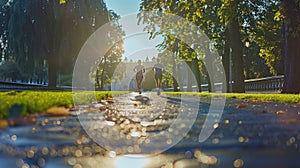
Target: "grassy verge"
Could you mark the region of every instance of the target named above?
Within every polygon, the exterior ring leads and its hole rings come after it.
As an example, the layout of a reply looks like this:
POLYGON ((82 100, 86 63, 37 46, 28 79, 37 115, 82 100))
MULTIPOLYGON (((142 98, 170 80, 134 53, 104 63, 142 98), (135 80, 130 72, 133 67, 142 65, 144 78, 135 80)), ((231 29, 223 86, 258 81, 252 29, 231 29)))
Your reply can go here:
MULTIPOLYGON (((25 115, 29 113, 38 112, 42 112, 46 110, 51 107, 60 106, 70 107, 74 104, 72 92, 68 91, 10 91, 8 92, 0 92, 0 119, 6 117, 10 116, 10 112, 12 108, 17 106, 22 109, 22 113, 25 115)), ((252 100, 271 101, 279 102, 296 103, 300 103, 300 94, 260 94, 238 93, 208 93, 186 92, 164 92, 164 94, 175 95, 183 95, 207 97, 218 96, 226 96, 226 98, 231 98, 252 100)), ((100 91, 96 91, 95 96, 97 100, 106 99, 113 96, 123 94, 128 92, 120 92, 100 91)), ((83 94, 80 94, 77 98, 81 99, 80 95, 85 98, 87 97, 83 94)), ((87 100, 82 99, 83 102, 87 100)), ((90 97, 87 98, 91 100, 90 97)), ((92 94, 88 94, 89 96, 92 94)))
POLYGON ((242 99, 251 100, 270 101, 277 102, 296 103, 300 103, 300 94, 269 94, 259 93, 261 94, 253 93, 207 93, 189 92, 164 92, 165 94, 174 95, 183 95, 198 96, 205 97, 220 96, 224 96, 227 98, 231 98, 242 99))
MULTIPOLYGON (((46 110, 51 107, 57 106, 61 106, 70 107, 73 105, 73 101, 72 92, 70 91, 11 91, 7 92, 0 92, 0 119, 6 117, 10 116, 10 112, 12 108, 18 106, 18 108, 21 108, 23 114, 25 115, 29 113, 38 112, 42 112, 46 110)), ((106 99, 115 95, 122 94, 126 93, 124 92, 120 92, 100 91, 96 91, 95 96, 97 100, 106 99)))

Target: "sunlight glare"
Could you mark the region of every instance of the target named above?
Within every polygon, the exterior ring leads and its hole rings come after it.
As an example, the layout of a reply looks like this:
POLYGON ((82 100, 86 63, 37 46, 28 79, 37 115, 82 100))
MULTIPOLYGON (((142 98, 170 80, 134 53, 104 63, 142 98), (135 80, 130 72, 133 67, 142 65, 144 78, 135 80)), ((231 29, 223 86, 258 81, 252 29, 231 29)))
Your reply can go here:
POLYGON ((115 164, 116 168, 138 168, 145 167, 145 166, 148 162, 148 158, 144 156, 138 155, 126 155, 119 157, 115 160, 115 164))

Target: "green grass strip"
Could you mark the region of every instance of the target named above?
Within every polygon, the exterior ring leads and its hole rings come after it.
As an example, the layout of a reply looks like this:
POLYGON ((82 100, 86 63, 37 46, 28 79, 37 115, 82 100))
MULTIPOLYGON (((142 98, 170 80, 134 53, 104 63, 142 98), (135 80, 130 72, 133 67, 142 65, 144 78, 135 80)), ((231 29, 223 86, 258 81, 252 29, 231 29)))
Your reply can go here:
MULTIPOLYGON (((13 106, 17 105, 21 105, 22 109, 22 114, 27 115, 25 114, 36 112, 42 112, 46 110, 51 107, 60 106, 71 107, 73 104, 73 96, 71 91, 8 91, 6 92, 0 92, 0 119, 5 117, 9 117, 10 115, 10 110, 13 106)), ((110 97, 126 93, 128 92, 119 91, 121 92, 101 91, 96 91, 95 94, 96 100, 106 99, 110 97)))
POLYGON ((179 95, 196 96, 207 97, 220 96, 228 98, 244 99, 248 100, 252 100, 271 101, 276 102, 295 103, 300 103, 300 94, 281 94, 277 93, 273 94, 267 93, 217 93, 197 92, 164 92, 165 94, 174 95, 179 95))

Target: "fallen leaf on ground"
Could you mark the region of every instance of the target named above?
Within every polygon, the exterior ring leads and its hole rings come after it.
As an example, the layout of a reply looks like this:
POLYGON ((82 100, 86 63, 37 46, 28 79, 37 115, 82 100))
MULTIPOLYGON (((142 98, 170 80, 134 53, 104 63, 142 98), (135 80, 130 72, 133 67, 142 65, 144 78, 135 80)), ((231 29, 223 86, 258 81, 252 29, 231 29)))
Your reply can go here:
POLYGON ((8 126, 9 125, 7 120, 0 120, 0 129, 6 129, 8 126))
POLYGON ((245 108, 247 106, 243 104, 240 104, 235 107, 237 108, 245 108))
POLYGON ((70 114, 68 110, 69 109, 67 109, 64 107, 51 107, 53 108, 49 108, 45 113, 46 115, 53 116, 68 116, 70 114))
POLYGON ((276 112, 277 115, 284 114, 286 112, 282 110, 280 110, 276 112))
POLYGON ((14 118, 9 118, 8 121, 8 125, 11 126, 21 126, 32 125, 36 124, 36 120, 34 118, 22 117, 12 117, 14 118))
POLYGON ((286 121, 289 123, 295 123, 299 120, 295 119, 291 119, 286 121))

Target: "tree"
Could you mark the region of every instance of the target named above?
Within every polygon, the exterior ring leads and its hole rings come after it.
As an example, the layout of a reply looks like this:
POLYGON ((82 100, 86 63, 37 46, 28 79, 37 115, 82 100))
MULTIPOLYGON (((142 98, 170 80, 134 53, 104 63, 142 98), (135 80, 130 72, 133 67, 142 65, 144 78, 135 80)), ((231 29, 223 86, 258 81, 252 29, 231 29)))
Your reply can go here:
MULTIPOLYGON (((96 71, 96 82, 98 86, 101 89, 103 89, 105 84, 111 83, 111 80, 114 74, 116 68, 121 61, 121 57, 124 52, 123 44, 123 40, 117 41, 115 40, 118 39, 122 39, 122 38, 125 34, 125 33, 122 29, 120 23, 119 25, 118 19, 121 17, 112 11, 109 11, 108 16, 107 15, 109 22, 111 28, 107 35, 108 42, 113 46, 109 49, 109 50, 103 57, 100 61, 96 71)), ((118 77, 114 75, 114 79, 121 78, 123 74, 124 73, 118 73, 118 77)))
POLYGON ((163 83, 166 81, 170 82, 167 85, 173 86, 173 88, 175 92, 179 91, 178 88, 178 81, 182 81, 180 78, 178 69, 176 68, 179 68, 179 62, 180 61, 176 60, 176 53, 174 53, 168 50, 164 50, 163 52, 159 53, 157 57, 161 60, 160 61, 164 66, 164 71, 167 72, 163 74, 162 83, 163 83))
MULTIPOLYGON (((279 2, 271 0, 244 1, 234 0, 224 0, 220 1, 214 0, 190 1, 168 0, 162 2, 158 0, 148 1, 144 0, 141 4, 141 12, 140 16, 144 22, 150 25, 147 30, 153 38, 158 34, 163 34, 165 39, 162 45, 166 47, 176 44, 176 40, 171 38, 176 32, 177 25, 166 25, 163 30, 156 30, 157 27, 153 26, 156 20, 142 15, 142 11, 152 10, 157 11, 176 14, 188 20, 192 23, 200 27, 212 41, 211 45, 222 55, 222 62, 224 67, 227 84, 229 78, 230 54, 232 57, 233 75, 233 92, 244 92, 244 83, 245 75, 252 73, 250 72, 244 72, 251 69, 254 71, 259 71, 259 68, 253 69, 256 64, 265 64, 269 67, 265 69, 267 72, 261 72, 256 74, 270 74, 275 75, 282 74, 283 65, 282 64, 283 56, 282 22, 274 17, 282 17, 279 11, 279 2), (245 61, 249 61, 249 54, 256 54, 251 56, 252 60, 251 67, 247 64, 245 69, 245 61), (247 41, 251 42, 251 47, 248 48, 243 44, 247 41), (257 56, 258 52, 261 59, 257 56)), ((178 42, 179 48, 171 51, 180 52, 181 57, 188 60, 198 58, 193 56, 193 53, 189 52, 188 48, 178 42)), ((215 63, 209 60, 208 53, 203 52, 199 55, 203 58, 197 59, 199 65, 202 60, 205 62, 215 63)), ((186 34, 192 32, 186 31, 186 34)))
POLYGON ((232 61, 233 71, 233 80, 234 82, 232 88, 232 92, 245 92, 244 78, 244 71, 243 52, 243 48, 241 32, 241 24, 244 20, 239 16, 242 16, 242 10, 245 5, 244 1, 232 0, 234 1, 228 0, 222 0, 223 3, 218 13, 221 19, 224 23, 224 27, 225 47, 224 51, 223 62, 225 66, 225 71, 227 79, 229 79, 229 62, 232 61), (230 59, 230 54, 232 55, 231 60, 230 59))
POLYGON ((281 2, 283 3, 282 4, 285 16, 285 24, 284 28, 285 42, 284 50, 285 62, 284 60, 285 70, 284 68, 285 74, 283 93, 300 93, 300 65, 299 67, 300 59, 300 46, 299 48, 300 40, 300 1, 298 0, 285 0, 281 2))
MULTIPOLYGON (((160 45, 163 49, 167 49, 175 53, 177 57, 184 59, 189 66, 193 71, 195 77, 196 77, 199 90, 201 85, 200 80, 201 75, 200 74, 199 65, 205 54, 208 55, 205 51, 206 50, 214 51, 213 46, 219 43, 213 43, 207 42, 204 44, 198 44, 197 40, 195 40, 194 36, 202 36, 201 33, 197 33, 198 30, 188 29, 182 31, 181 26, 177 25, 183 23, 172 23, 162 19, 157 21, 157 18, 152 18, 146 15, 143 15, 143 11, 152 10, 157 13, 162 12, 175 14, 182 17, 201 28, 201 30, 207 34, 209 38, 218 40, 221 35, 221 29, 220 22, 218 16, 216 12, 217 7, 220 6, 220 2, 218 3, 210 0, 206 1, 190 1, 168 0, 163 2, 156 0, 153 1, 143 1, 140 8, 141 12, 139 16, 143 22, 148 24, 147 30, 150 34, 150 38, 155 38, 156 35, 161 34, 164 38, 164 42, 160 45), (192 42, 191 46, 198 49, 202 53, 197 53, 182 41, 177 39, 176 37, 180 36, 184 39, 187 34, 192 42), (153 26, 158 22, 161 22, 165 24, 157 30, 157 26, 153 26), (204 48, 203 45, 207 45, 204 48)), ((207 64, 205 66, 213 66, 207 64)), ((215 56, 214 59, 218 59, 215 56)))
POLYGON ((25 1, 19 0, 14 0, 10 9, 10 14, 8 28, 8 37, 9 49, 12 55, 16 57, 16 61, 20 67, 22 69, 33 76, 36 68, 40 69, 46 67, 48 70, 48 87, 56 87, 58 73, 71 73, 78 53, 81 47, 88 37, 99 27, 108 21, 106 16, 108 12, 103 1, 95 0, 88 1, 80 0, 71 0, 64 3, 58 1, 38 0, 40 1, 32 0, 25 1))
MULTIPOLYGON (((268 0, 261 1, 261 0, 255 1, 242 1, 239 8, 239 14, 241 30, 241 39, 243 47, 245 66, 245 75, 252 74, 250 78, 260 77, 267 75, 276 75, 283 74, 283 42, 282 25, 283 23, 280 18, 282 17, 279 11, 280 9, 280 4, 278 1, 268 0), (248 47, 247 48, 246 43, 248 43, 248 47), (256 75, 253 74, 256 72, 256 75), (260 68, 265 67, 262 69, 260 68)), ((247 75, 246 78, 249 78, 247 75)))
POLYGON ((6 0, 0 0, 0 35, 0 62, 1 62, 6 59, 8 59, 7 48, 7 43, 8 27, 8 20, 10 13, 10 5, 11 5, 10 1, 6 0))
MULTIPOLYGON (((245 66, 244 65, 245 70, 244 71, 245 75, 245 79, 251 79, 260 78, 273 75, 277 75, 279 73, 276 68, 275 66, 273 70, 274 74, 273 72, 272 74, 271 67, 267 65, 267 61, 266 61, 265 57, 260 56, 261 51, 259 46, 253 41, 248 47, 245 47, 246 52, 245 50, 244 58, 245 66)), ((271 56, 267 58, 270 58, 271 60, 272 56, 271 56)))

